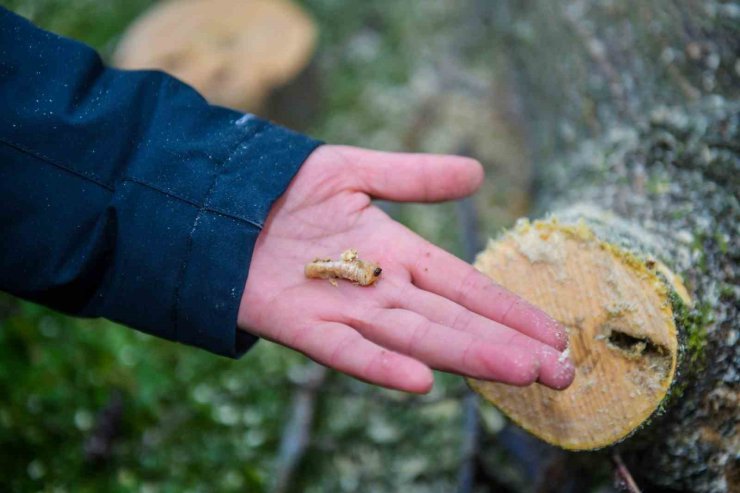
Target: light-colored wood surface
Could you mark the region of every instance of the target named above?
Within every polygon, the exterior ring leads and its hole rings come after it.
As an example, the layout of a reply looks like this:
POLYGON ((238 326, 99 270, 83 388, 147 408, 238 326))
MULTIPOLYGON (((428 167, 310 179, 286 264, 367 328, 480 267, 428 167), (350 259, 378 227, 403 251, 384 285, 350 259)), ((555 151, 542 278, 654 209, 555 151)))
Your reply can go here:
POLYGON ((576 366, 576 376, 573 384, 564 391, 558 392, 537 384, 523 389, 495 383, 469 380, 471 387, 509 416, 516 423, 547 442, 567 449, 584 450, 608 446, 627 436, 649 418, 664 398, 674 377, 677 360, 678 343, 668 288, 655 272, 665 268, 657 261, 638 258, 597 238, 585 225, 565 225, 549 220, 532 223, 520 222, 514 230, 487 247, 477 258, 476 267, 504 286, 542 308, 565 326, 569 334, 569 354, 576 366))
POLYGON ((118 67, 130 69, 162 69, 194 87, 213 103, 249 111, 259 110, 272 89, 290 81, 306 67, 314 52, 317 30, 313 21, 301 8, 287 0, 169 0, 155 5, 134 22, 124 35, 116 50, 114 62, 118 67))

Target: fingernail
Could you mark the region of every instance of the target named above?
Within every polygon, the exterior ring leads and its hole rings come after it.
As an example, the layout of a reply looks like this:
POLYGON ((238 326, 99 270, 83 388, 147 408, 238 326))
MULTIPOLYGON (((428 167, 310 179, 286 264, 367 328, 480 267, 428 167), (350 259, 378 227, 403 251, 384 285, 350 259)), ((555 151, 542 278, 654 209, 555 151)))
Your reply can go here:
POLYGON ((559 390, 565 389, 571 384, 575 377, 576 371, 575 365, 568 355, 569 350, 567 348, 558 359, 558 369, 554 377, 555 388, 559 390))

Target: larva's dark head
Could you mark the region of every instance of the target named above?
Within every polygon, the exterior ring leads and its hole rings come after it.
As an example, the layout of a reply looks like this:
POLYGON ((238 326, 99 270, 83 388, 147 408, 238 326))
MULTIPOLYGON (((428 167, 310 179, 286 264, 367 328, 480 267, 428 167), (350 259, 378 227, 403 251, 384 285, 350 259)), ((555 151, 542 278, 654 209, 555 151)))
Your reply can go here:
POLYGON ((376 277, 380 276, 382 270, 380 267, 376 267, 373 272, 373 276, 376 277))

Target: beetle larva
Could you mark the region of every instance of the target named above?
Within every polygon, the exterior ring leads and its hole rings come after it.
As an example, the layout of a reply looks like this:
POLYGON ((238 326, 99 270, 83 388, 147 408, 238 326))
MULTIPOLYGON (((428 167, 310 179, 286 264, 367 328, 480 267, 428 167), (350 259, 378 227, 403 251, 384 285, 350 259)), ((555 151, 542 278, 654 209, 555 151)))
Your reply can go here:
POLYGON ((338 278, 348 280, 362 286, 368 286, 373 284, 381 274, 382 270, 378 265, 371 262, 360 260, 356 249, 350 249, 342 253, 341 260, 322 259, 318 257, 304 267, 305 277, 311 278, 334 279, 338 278))

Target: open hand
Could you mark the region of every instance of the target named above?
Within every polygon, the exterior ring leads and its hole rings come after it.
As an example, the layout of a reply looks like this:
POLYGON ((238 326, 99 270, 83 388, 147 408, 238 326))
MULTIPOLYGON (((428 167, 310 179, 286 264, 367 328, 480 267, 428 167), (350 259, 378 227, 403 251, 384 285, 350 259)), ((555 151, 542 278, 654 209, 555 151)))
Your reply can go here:
POLYGON ((433 383, 432 368, 477 378, 524 386, 536 381, 558 390, 569 386, 575 371, 569 359, 559 357, 567 342, 565 330, 547 315, 496 284, 468 264, 428 242, 395 221, 371 203, 371 197, 399 201, 433 202, 458 198, 471 194, 482 183, 483 169, 476 161, 463 157, 389 153, 326 145, 314 150, 282 197, 274 205, 256 244, 238 318, 240 328, 299 351, 321 363, 368 382, 405 391, 421 393, 429 391, 433 383), (306 279, 303 266, 316 257, 337 258, 346 249, 357 248, 361 258, 381 265, 383 274, 373 286, 365 287, 340 280, 336 286, 325 280, 306 279))

